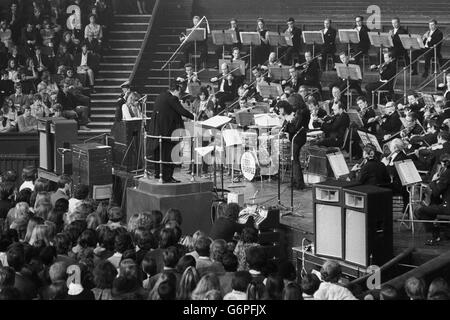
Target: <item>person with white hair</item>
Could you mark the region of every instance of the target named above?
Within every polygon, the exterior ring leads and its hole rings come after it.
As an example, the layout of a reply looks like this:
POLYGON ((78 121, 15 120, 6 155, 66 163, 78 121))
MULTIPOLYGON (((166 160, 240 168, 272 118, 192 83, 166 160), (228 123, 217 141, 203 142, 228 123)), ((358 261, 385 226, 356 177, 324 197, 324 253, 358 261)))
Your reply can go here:
POLYGON ((314 300, 357 300, 351 292, 351 291, 340 284, 339 282, 342 272, 341 267, 338 262, 331 260, 327 260, 324 264, 321 269, 320 273, 322 282, 321 283, 318 290, 314 294, 314 300))

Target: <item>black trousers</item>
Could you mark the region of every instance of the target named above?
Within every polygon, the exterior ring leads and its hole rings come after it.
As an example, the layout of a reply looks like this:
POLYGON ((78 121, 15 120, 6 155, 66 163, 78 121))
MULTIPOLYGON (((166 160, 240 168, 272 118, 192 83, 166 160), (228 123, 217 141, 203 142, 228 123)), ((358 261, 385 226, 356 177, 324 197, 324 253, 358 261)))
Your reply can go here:
MULTIPOLYGON (((435 220, 438 215, 450 215, 450 211, 449 208, 445 207, 442 205, 432 205, 428 206, 424 206, 420 207, 416 210, 414 214, 417 219, 422 220, 435 220)), ((432 223, 424 223, 425 230, 428 232, 437 232, 439 229, 432 223)))
POLYGON ((293 154, 294 158, 293 167, 293 175, 294 179, 293 184, 296 188, 304 187, 304 180, 303 173, 300 162, 300 155, 301 149, 304 145, 306 141, 303 141, 303 140, 298 143, 294 143, 293 146, 293 154))
MULTIPOLYGON (((430 50, 429 48, 424 48, 426 49, 414 50, 412 53, 412 59, 413 61, 417 59, 420 55, 424 54, 427 50, 429 50, 424 56, 425 64, 425 68, 424 73, 428 73, 430 69, 431 60, 434 56, 434 50, 430 50)), ((440 51, 438 51, 437 54, 437 58, 439 63, 442 64, 442 57, 440 51)), ((418 61, 412 65, 413 72, 417 72, 418 61)))
MULTIPOLYGON (((171 162, 172 160, 171 156, 172 150, 176 144, 170 141, 163 141, 161 145, 162 149, 161 156, 161 160, 165 162, 171 162)), ((174 168, 175 166, 172 164, 162 164, 162 178, 164 182, 170 181, 173 176, 174 168)), ((154 160, 160 160, 160 149, 159 144, 153 152, 154 160)), ((157 162, 155 165, 155 178, 159 179, 161 171, 160 170, 160 166, 157 162)))
POLYGON ((378 95, 379 94, 375 93, 374 99, 372 99, 372 92, 376 91, 377 90, 385 90, 389 91, 388 95, 384 97, 386 100, 391 99, 393 95, 393 91, 392 84, 379 81, 367 84, 365 88, 368 96, 368 98, 372 103, 376 103, 377 104, 382 102, 376 100, 378 95), (374 100, 376 101, 371 101, 374 100))

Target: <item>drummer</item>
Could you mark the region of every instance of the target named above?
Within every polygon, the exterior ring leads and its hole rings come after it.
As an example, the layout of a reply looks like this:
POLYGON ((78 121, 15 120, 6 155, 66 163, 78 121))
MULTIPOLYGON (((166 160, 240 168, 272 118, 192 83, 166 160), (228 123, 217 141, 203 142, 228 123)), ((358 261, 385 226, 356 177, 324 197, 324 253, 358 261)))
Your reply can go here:
POLYGON ((292 188, 299 190, 303 190, 305 186, 302 169, 300 163, 300 155, 301 149, 306 142, 307 138, 307 130, 310 119, 310 112, 307 107, 300 108, 294 113, 291 105, 285 101, 281 101, 277 104, 277 108, 280 110, 280 114, 284 119, 282 132, 283 131, 289 134, 289 139, 293 145, 293 162, 292 166, 293 174, 292 188))

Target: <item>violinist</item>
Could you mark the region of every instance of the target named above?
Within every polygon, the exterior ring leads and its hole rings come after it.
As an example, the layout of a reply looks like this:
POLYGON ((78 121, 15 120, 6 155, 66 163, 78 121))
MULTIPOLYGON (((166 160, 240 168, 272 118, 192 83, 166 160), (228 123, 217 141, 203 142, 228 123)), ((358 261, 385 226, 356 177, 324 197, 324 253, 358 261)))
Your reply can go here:
POLYGON ((235 98, 237 90, 236 83, 233 76, 230 72, 229 67, 227 63, 223 63, 221 66, 221 75, 219 75, 210 79, 211 83, 218 83, 218 92, 216 92, 215 97, 217 101, 216 103, 221 109, 225 109, 225 103, 231 101, 235 98))
MULTIPOLYGON (((362 80, 349 80, 348 84, 350 89, 348 90, 353 89, 357 91, 358 95, 363 96, 364 94, 361 88, 361 84, 362 80)), ((347 87, 347 79, 341 78, 338 79, 338 80, 332 83, 329 87, 330 93, 333 88, 333 87, 337 87, 342 91, 344 91, 347 87)), ((341 62, 347 66, 351 65, 350 64, 350 59, 347 53, 343 51, 339 55, 341 62)))
MULTIPOLYGON (((253 90, 257 93, 259 94, 260 92, 260 85, 267 85, 270 83, 270 79, 267 75, 267 73, 263 73, 262 69, 259 67, 255 66, 254 68, 253 66, 252 73, 255 80, 254 79, 254 83, 253 90)), ((259 98, 263 99, 260 97, 259 97, 259 98)))
POLYGON ((413 148, 415 149, 423 147, 428 147, 433 145, 437 143, 437 137, 439 132, 439 128, 437 124, 436 120, 431 120, 427 123, 426 128, 427 126, 425 134, 421 135, 414 135, 410 137, 409 141, 413 148))
POLYGON ((418 121, 418 117, 416 113, 414 112, 409 112, 406 116, 404 121, 405 121, 404 127, 400 134, 401 138, 405 139, 409 139, 411 135, 420 135, 425 133, 424 129, 418 121))
POLYGON ((192 105, 192 110, 198 121, 203 121, 208 119, 214 116, 214 104, 212 100, 206 87, 201 87, 200 89, 200 93, 196 99, 194 101, 192 105))
POLYGON ((332 88, 331 92, 332 98, 328 103, 328 108, 329 110, 333 110, 333 106, 338 104, 339 103, 346 106, 347 105, 345 97, 342 94, 342 93, 338 86, 337 88, 336 86, 332 88))
MULTIPOLYGON (((198 75, 197 74, 194 70, 193 66, 191 63, 187 63, 184 67, 185 67, 185 76, 183 77, 178 77, 176 80, 181 86, 184 94, 191 95, 189 85, 194 84, 196 84, 201 85, 201 81, 198 79, 198 75)), ((192 100, 196 98, 192 97, 192 100)))
POLYGON ((376 135, 377 127, 376 114, 372 106, 368 104, 368 103, 367 99, 363 96, 359 96, 356 101, 358 106, 360 110, 360 114, 362 121, 364 125, 364 129, 368 132, 376 135))
POLYGON ((320 81, 321 76, 321 72, 319 64, 316 59, 313 58, 311 51, 307 51, 304 53, 306 62, 304 63, 300 72, 300 84, 314 87, 319 89, 320 96, 322 94, 322 89, 320 81))
POLYGON ((390 184, 390 178, 388 172, 385 165, 378 159, 376 147, 372 144, 367 144, 363 149, 363 159, 362 163, 355 165, 352 169, 356 176, 357 180, 360 184, 366 185, 385 186, 390 184))
MULTIPOLYGON (((376 82, 369 83, 366 85, 366 89, 368 96, 372 99, 372 92, 379 90, 385 90, 389 91, 389 98, 393 96, 394 90, 393 92, 393 87, 394 79, 392 79, 396 74, 397 70, 396 67, 396 63, 394 63, 393 53, 390 51, 383 53, 384 63, 378 66, 372 65, 370 69, 378 69, 380 76, 380 80, 376 82)), ((376 101, 372 101, 373 105, 376 101)))
POLYGON ((301 29, 295 26, 295 19, 291 17, 286 21, 287 25, 287 29, 283 33, 292 40, 292 46, 284 47, 280 53, 280 55, 284 56, 283 60, 283 64, 288 65, 293 64, 293 56, 297 54, 298 56, 301 51, 301 43, 302 33, 301 29))
POLYGON ((282 81, 282 85, 285 86, 289 85, 295 92, 298 92, 299 88, 301 84, 300 73, 295 66, 291 66, 289 69, 290 79, 282 81))
POLYGON ((450 118, 450 103, 446 103, 442 100, 438 100, 436 101, 435 102, 434 107, 435 113, 436 111, 438 125, 441 126, 443 125, 445 120, 450 118))
POLYGON ((430 145, 430 147, 424 147, 417 149, 414 153, 417 159, 415 162, 417 168, 424 169, 429 171, 429 177, 433 176, 437 169, 438 161, 441 155, 446 153, 450 153, 450 134, 444 131, 437 134, 437 143, 430 145))
POLYGON ((380 123, 381 135, 384 140, 390 140, 394 135, 398 134, 402 126, 402 121, 401 123, 400 117, 396 109, 396 105, 392 102, 388 102, 382 112, 384 113, 382 117, 377 117, 377 119, 380 123))
MULTIPOLYGON (((435 220, 438 215, 450 215, 450 169, 449 171, 450 163, 450 154, 444 153, 440 158, 440 169, 433 177, 429 185, 432 197, 439 200, 439 203, 435 203, 428 206, 421 206, 416 209, 414 213, 415 217, 419 220, 435 220)), ((425 243, 432 246, 437 245, 440 241, 440 230, 437 224, 429 223, 424 223, 425 230, 432 233, 432 238, 425 243)))
POLYGON ((332 109, 334 114, 323 119, 317 119, 317 121, 321 123, 321 129, 327 137, 317 142, 317 145, 327 147, 343 147, 344 139, 346 131, 349 127, 350 123, 350 119, 348 115, 345 111, 345 106, 341 102, 337 102, 339 103, 334 104, 332 109))
POLYGON ((310 121, 308 127, 311 131, 312 130, 320 129, 321 125, 321 123, 317 120, 322 119, 322 120, 327 116, 327 112, 324 109, 320 107, 316 99, 312 96, 310 96, 309 98, 308 96, 306 103, 310 111, 311 117, 310 116, 310 121))
POLYGON ((449 107, 450 105, 450 73, 447 73, 445 79, 445 83, 442 83, 438 85, 438 90, 440 90, 444 92, 443 97, 444 95, 444 99, 449 107))
POLYGON ((283 131, 289 134, 289 139, 293 145, 293 156, 294 160, 293 167, 293 173, 294 179, 292 187, 298 190, 303 190, 305 186, 302 169, 300 163, 300 155, 301 149, 306 142, 307 138, 307 128, 310 118, 310 114, 308 108, 301 108, 294 112, 292 107, 287 101, 282 101, 277 104, 277 107, 280 111, 280 115, 284 118, 283 131))
POLYGON ((404 210, 409 202, 409 195, 405 187, 402 186, 401 180, 395 166, 395 162, 406 160, 408 158, 404 151, 405 149, 405 144, 400 138, 396 138, 391 141, 389 145, 391 152, 390 154, 382 159, 383 164, 385 164, 389 175, 391 180, 391 186, 394 195, 401 195, 403 199, 403 208, 404 210))

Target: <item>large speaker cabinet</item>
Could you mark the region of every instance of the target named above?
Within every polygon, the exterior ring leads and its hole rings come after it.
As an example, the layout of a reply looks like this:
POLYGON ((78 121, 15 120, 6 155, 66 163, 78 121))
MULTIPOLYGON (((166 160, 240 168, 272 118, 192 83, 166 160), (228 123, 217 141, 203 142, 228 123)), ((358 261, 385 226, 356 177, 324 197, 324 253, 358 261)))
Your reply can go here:
POLYGON ((343 259, 345 251, 344 235, 345 225, 343 205, 344 205, 344 198, 343 189, 349 187, 356 185, 358 183, 342 181, 331 180, 321 183, 315 184, 313 190, 313 209, 314 223, 315 245, 315 255, 337 259, 343 259))
POLYGON ((345 239, 345 251, 344 261, 365 267, 375 264, 380 266, 392 258, 393 254, 393 226, 392 203, 392 190, 368 185, 362 185, 344 189, 345 239))

